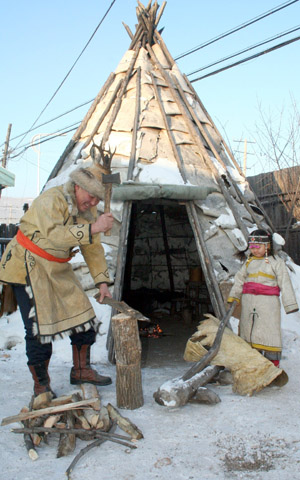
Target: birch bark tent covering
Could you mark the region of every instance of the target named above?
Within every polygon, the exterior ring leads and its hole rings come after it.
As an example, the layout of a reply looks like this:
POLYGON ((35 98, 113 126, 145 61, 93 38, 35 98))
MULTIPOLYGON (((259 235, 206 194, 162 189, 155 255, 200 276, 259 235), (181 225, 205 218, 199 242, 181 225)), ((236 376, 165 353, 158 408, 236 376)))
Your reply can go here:
MULTIPOLYGON (((138 211, 141 216, 146 211, 145 204, 160 212, 160 223, 164 226, 164 209, 171 205, 178 212, 184 210, 192 233, 198 263, 201 267, 214 313, 218 318, 225 313, 224 300, 234 275, 242 264, 237 254, 246 249, 248 233, 257 226, 270 230, 270 221, 266 221, 256 197, 250 189, 230 151, 186 76, 180 72, 157 29, 166 1, 159 7, 157 3, 150 1, 146 7, 138 1, 137 14, 138 22, 135 34, 125 25, 130 38, 130 45, 115 71, 110 74, 76 132, 50 175, 46 188, 63 181, 71 170, 80 165, 88 166, 94 161, 99 162, 109 173, 120 172, 122 184, 113 188, 110 208, 116 220, 110 237, 101 238, 106 247, 111 278, 115 279, 113 293, 114 298, 121 300, 123 294, 126 257, 129 246, 129 225, 137 206, 144 205, 138 211), (110 152, 111 161, 108 166, 105 162, 105 152, 110 152)), ((175 292, 184 281, 183 269, 174 267, 174 259, 180 248, 170 248, 165 229, 162 249, 167 258, 166 269, 170 282, 170 290, 175 292)), ((156 279, 161 275, 162 263, 157 261, 156 279)), ((140 265, 146 283, 150 274, 140 265)), ((184 237, 178 247, 184 248, 186 241, 184 237)))

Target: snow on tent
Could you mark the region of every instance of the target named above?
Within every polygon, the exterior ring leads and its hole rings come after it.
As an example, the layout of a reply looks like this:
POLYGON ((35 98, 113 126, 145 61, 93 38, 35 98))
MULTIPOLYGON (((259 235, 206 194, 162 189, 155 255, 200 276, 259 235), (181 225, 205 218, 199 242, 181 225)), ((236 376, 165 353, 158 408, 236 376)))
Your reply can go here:
MULTIPOLYGON (((98 162, 106 173, 120 173, 121 184, 112 186, 112 195, 109 207, 115 218, 114 226, 109 236, 102 236, 111 277, 115 282, 111 290, 116 300, 123 300, 146 315, 161 307, 171 312, 180 312, 192 297, 198 313, 209 312, 220 318, 225 314, 225 301, 235 273, 241 266, 241 256, 247 245, 248 232, 258 227, 272 230, 271 224, 264 214, 233 156, 186 76, 180 72, 157 29, 165 4, 160 7, 150 1, 146 8, 138 1, 137 13, 138 21, 135 34, 125 25, 131 40, 129 47, 114 72, 110 74, 73 137, 50 175, 46 188, 64 182, 72 169, 98 162)), ((77 270, 85 290, 91 295, 96 292, 86 267, 77 270)), ((113 338, 108 333, 108 359, 113 362, 113 338)), ((101 201, 98 211, 104 211, 104 205, 101 201)))

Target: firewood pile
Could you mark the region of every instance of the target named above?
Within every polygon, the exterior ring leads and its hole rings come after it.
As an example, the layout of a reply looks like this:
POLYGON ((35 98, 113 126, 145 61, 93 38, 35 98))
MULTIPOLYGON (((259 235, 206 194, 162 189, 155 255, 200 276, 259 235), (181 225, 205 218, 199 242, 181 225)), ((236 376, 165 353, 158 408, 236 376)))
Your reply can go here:
POLYGON ((96 386, 89 384, 81 384, 81 391, 77 391, 71 394, 54 398, 50 391, 33 398, 28 406, 24 406, 19 414, 2 419, 1 426, 17 422, 22 424, 22 428, 13 428, 12 433, 23 434, 25 446, 32 461, 38 459, 38 453, 37 449, 43 445, 48 445, 49 435, 54 435, 58 436, 57 458, 71 454, 75 450, 77 438, 86 441, 92 441, 76 455, 66 472, 68 480, 75 466, 82 456, 90 450, 106 441, 117 443, 132 449, 137 448, 136 441, 143 438, 143 434, 138 427, 127 418, 123 417, 117 409, 112 404, 102 405, 96 386), (125 435, 115 434, 117 426, 127 434, 125 435))

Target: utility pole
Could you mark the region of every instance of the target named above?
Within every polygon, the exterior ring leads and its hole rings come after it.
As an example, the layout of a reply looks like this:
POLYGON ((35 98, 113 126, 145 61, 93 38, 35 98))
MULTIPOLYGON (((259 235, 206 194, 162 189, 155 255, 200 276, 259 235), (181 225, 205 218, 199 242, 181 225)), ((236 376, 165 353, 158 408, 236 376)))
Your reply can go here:
POLYGON ((3 168, 6 168, 7 161, 7 157, 9 144, 10 136, 12 125, 13 124, 9 124, 8 127, 5 143, 3 156, 2 160, 2 164, 3 168))
MULTIPOLYGON (((243 153, 243 166, 242 170, 245 177, 247 176, 247 147, 248 143, 257 143, 254 141, 247 141, 247 139, 244 139, 244 150, 243 152, 237 151, 239 153, 243 153)), ((235 142, 241 143, 242 140, 232 140, 235 142)))

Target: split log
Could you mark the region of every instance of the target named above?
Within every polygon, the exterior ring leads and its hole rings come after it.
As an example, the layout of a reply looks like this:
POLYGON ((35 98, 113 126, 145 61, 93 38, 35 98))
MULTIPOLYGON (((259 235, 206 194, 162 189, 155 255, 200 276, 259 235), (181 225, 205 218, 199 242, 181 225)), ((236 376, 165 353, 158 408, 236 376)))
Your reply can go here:
MULTIPOLYGON (((24 442, 26 449, 28 453, 29 458, 33 461, 37 460, 39 457, 32 439, 31 435, 28 433, 24 433, 24 442)), ((29 407, 26 406, 22 408, 21 412, 25 412, 24 413, 29 411, 29 407)), ((23 421, 22 423, 26 428, 28 425, 28 421, 23 421)))
POLYGON ((37 410, 50 406, 51 402, 51 401, 53 398, 53 394, 50 392, 44 392, 34 397, 33 401, 32 410, 37 410))
POLYGON ((92 384, 84 383, 85 384, 81 384, 82 395, 84 400, 86 400, 92 398, 98 398, 98 402, 95 404, 93 408, 88 408, 83 410, 83 414, 85 418, 91 427, 96 427, 100 419, 99 413, 101 404, 100 403, 100 397, 96 386, 92 384))
POLYGON ((60 420, 61 416, 62 415, 52 415, 48 417, 43 424, 43 426, 47 428, 51 428, 60 420))
POLYGON ((144 404, 142 387, 141 364, 141 344, 136 319, 127 314, 120 314, 112 316, 112 329, 114 340, 116 364, 116 388, 117 406, 121 408, 132 409, 132 410, 140 407, 144 404))
MULTIPOLYGON (((76 435, 73 433, 61 433, 60 436, 57 454, 57 458, 61 458, 62 456, 66 456, 70 453, 74 451, 76 444, 76 435)), ((71 428, 70 429, 74 427, 74 417, 72 413, 73 412, 68 411, 65 415, 66 415, 66 420, 67 428, 71 428)))
POLYGON ((43 439, 41 435, 37 434, 33 434, 31 435, 32 441, 35 447, 40 445, 42 441, 42 439, 43 439))
POLYGON ((4 418, 1 423, 1 427, 12 423, 23 421, 29 419, 35 418, 40 416, 47 415, 64 411, 68 410, 72 410, 79 409, 84 407, 97 405, 99 398, 92 398, 92 399, 80 401, 64 405, 60 405, 52 407, 48 407, 43 409, 21 413, 20 414, 4 418))
POLYGON ((131 436, 131 438, 135 439, 139 439, 144 438, 142 433, 136 425, 131 422, 128 418, 122 416, 117 409, 110 404, 108 404, 107 407, 109 414, 109 415, 113 422, 116 422, 120 428, 131 436))
POLYGON ((73 414, 77 421, 76 424, 80 426, 78 427, 81 428, 85 430, 89 430, 91 427, 88 421, 85 417, 82 411, 74 411, 73 414))
POLYGON ((112 426, 112 422, 109 415, 107 407, 103 406, 104 407, 101 407, 99 414, 99 421, 96 427, 97 429, 101 429, 105 432, 111 431, 110 430, 112 426))
POLYGON ((159 405, 173 407, 173 408, 182 406, 189 402, 196 393, 198 388, 207 384, 219 371, 221 367, 213 366, 208 366, 201 372, 195 375, 190 379, 184 382, 181 377, 176 378, 166 382, 153 394, 154 399, 159 405))

